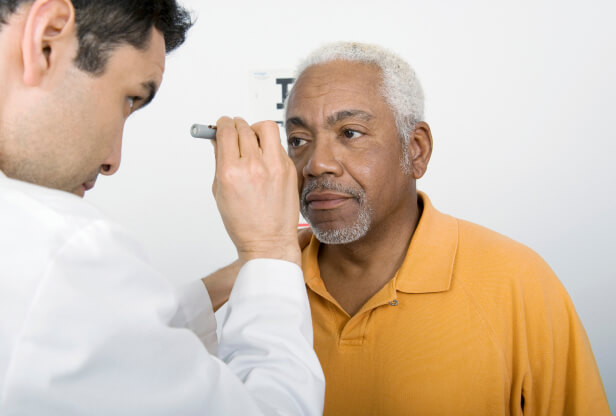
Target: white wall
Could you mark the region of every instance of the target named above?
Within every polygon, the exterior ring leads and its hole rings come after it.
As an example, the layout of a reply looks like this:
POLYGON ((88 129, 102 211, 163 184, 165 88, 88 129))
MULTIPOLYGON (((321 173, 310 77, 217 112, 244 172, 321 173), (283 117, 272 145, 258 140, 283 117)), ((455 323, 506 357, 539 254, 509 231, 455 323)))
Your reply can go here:
POLYGON ((188 137, 188 127, 194 122, 214 122, 220 114, 241 115, 254 122, 257 114, 251 95, 251 74, 256 70, 292 69, 301 57, 326 40, 357 40, 382 44, 404 56, 416 69, 426 92, 427 119, 433 130, 435 148, 427 177, 419 183, 439 210, 488 226, 534 248, 549 262, 568 289, 590 337, 612 407, 616 410, 615 303, 611 299, 616 288, 615 256, 616 216, 616 170, 611 159, 616 155, 616 24, 616 2, 606 1, 411 1, 314 0, 302 2, 273 0, 216 2, 192 0, 183 2, 200 16, 185 45, 168 59, 164 85, 153 105, 126 124, 122 169, 115 177, 103 178, 87 198, 138 235, 151 252, 155 265, 177 282, 200 277, 234 259, 234 249, 226 235, 210 193, 214 159, 209 144, 188 137))

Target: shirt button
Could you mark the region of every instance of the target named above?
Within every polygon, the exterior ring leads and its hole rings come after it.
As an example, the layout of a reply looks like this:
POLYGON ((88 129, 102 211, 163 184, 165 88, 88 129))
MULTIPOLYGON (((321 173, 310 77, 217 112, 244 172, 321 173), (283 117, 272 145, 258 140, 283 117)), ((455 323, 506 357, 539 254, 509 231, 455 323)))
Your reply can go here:
POLYGON ((398 304, 398 300, 394 299, 393 301, 389 302, 389 305, 393 306, 397 306, 398 304))

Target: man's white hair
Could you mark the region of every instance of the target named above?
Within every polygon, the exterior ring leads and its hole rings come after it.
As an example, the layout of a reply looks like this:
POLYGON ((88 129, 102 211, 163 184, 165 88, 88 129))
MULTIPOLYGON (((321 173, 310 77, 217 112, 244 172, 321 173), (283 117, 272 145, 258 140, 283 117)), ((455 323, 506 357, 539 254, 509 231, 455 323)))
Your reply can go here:
POLYGON ((297 80, 303 72, 312 66, 339 60, 374 64, 380 68, 382 75, 381 91, 384 98, 390 107, 394 115, 399 136, 402 142, 403 153, 402 158, 402 165, 406 173, 410 173, 410 161, 408 151, 410 136, 414 130, 417 122, 424 120, 424 96, 422 88, 413 68, 398 55, 380 46, 355 42, 333 42, 325 45, 317 49, 301 62, 296 73, 297 80))

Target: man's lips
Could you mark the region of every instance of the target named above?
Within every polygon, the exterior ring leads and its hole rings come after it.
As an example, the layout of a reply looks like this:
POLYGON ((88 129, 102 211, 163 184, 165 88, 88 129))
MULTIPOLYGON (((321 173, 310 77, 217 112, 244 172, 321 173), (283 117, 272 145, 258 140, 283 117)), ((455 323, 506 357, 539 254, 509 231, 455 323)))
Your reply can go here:
POLYGON ((307 194, 305 199, 310 209, 331 209, 336 208, 342 204, 350 199, 355 198, 351 195, 332 192, 314 192, 314 191, 307 194))

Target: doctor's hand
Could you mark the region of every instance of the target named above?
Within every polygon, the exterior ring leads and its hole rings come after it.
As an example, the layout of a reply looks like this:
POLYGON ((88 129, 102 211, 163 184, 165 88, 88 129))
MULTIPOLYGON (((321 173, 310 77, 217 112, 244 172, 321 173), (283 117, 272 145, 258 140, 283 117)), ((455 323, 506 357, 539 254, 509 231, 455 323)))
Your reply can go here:
POLYGON ((213 188, 213 192, 226 229, 236 247, 240 264, 255 258, 267 258, 291 261, 301 266, 301 254, 296 231, 299 208, 296 171, 294 165, 285 152, 280 140, 279 129, 276 123, 269 121, 261 122, 250 126, 241 118, 222 117, 218 120, 215 145, 216 159, 216 172, 213 188))

